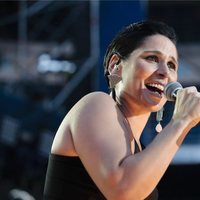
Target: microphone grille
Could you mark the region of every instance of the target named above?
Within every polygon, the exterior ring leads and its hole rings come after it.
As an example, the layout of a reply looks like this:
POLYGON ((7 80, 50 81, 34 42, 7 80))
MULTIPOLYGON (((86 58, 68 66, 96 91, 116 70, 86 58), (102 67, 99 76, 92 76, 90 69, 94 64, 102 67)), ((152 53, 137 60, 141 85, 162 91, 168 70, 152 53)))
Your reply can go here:
POLYGON ((168 101, 175 101, 175 99, 176 91, 183 88, 181 84, 178 82, 171 82, 167 84, 164 89, 164 94, 166 97, 168 101))

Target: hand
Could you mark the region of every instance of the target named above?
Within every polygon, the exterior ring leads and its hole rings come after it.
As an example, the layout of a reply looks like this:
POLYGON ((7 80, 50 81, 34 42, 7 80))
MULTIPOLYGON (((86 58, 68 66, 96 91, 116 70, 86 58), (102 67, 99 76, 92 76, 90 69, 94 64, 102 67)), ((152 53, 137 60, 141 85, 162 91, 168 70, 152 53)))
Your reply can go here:
POLYGON ((176 102, 173 117, 174 120, 186 120, 187 123, 192 127, 193 127, 199 123, 200 119, 200 94, 197 90, 196 87, 192 86, 193 87, 189 87, 179 90, 177 93, 176 102))

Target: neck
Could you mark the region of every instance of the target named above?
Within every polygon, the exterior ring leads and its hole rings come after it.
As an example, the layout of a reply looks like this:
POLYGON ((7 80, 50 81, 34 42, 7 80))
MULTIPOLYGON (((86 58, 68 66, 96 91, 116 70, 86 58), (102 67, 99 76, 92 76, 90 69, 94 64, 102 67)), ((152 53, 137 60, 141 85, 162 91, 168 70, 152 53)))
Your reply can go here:
POLYGON ((138 141, 139 141, 143 130, 145 127, 149 118, 149 114, 150 116, 149 112, 148 114, 141 115, 129 117, 127 117, 127 119, 129 123, 134 136, 137 142, 138 141))
POLYGON ((151 113, 151 112, 144 109, 143 111, 141 108, 141 106, 135 105, 132 101, 130 105, 128 102, 121 101, 123 100, 119 101, 118 100, 117 98, 117 103, 121 111, 124 115, 128 121, 132 131, 133 135, 137 142, 140 138, 143 130, 148 120, 151 113))

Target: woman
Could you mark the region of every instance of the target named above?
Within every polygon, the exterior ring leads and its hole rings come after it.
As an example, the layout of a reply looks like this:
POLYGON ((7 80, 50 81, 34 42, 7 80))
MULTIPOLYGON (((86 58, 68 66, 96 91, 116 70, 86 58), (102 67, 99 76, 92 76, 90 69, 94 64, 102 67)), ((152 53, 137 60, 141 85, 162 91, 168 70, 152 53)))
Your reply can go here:
POLYGON ((177 92, 176 102, 174 112, 171 120, 166 127, 157 134, 152 142, 143 150, 140 139, 143 130, 151 113, 161 110, 167 100, 162 92, 166 84, 177 80, 178 60, 178 56, 176 46, 176 36, 172 28, 161 22, 146 21, 129 25, 117 34, 109 46, 106 53, 104 62, 105 70, 105 75, 111 89, 111 93, 95 92, 87 95, 80 100, 69 112, 64 119, 59 128, 54 139, 51 151, 46 178, 44 196, 46 200, 62 199, 85 200, 129 200, 158 199, 156 187, 188 132, 193 127, 200 121, 200 96, 195 87, 190 87, 182 89, 177 92))

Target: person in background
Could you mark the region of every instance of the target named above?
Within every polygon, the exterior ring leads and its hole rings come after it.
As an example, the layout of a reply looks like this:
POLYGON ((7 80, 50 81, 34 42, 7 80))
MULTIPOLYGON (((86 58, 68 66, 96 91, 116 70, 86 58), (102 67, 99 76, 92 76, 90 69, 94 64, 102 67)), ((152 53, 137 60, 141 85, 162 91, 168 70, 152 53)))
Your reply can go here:
POLYGON ((167 83, 177 81, 178 61, 178 54, 176 46, 177 39, 173 28, 162 22, 154 21, 144 21, 131 24, 121 30, 114 38, 109 45, 104 58, 105 76, 109 86, 110 90, 109 94, 102 92, 93 92, 85 96, 77 102, 67 114, 63 120, 55 136, 50 153, 44 189, 44 200, 64 200, 68 199, 79 200, 144 200, 142 199, 154 200, 158 199, 158 192, 156 187, 169 165, 190 129, 196 125, 200 119, 200 94, 195 87, 189 87, 178 90, 173 114, 171 119, 167 125, 163 128, 157 127, 159 132, 151 142, 144 148, 140 141, 141 135, 151 113, 156 111, 162 115, 163 107, 167 100, 163 91, 167 83))

